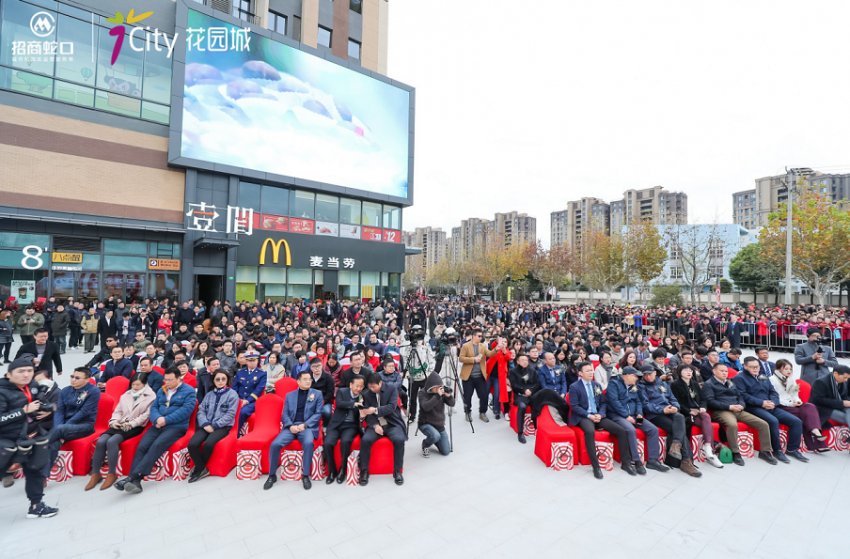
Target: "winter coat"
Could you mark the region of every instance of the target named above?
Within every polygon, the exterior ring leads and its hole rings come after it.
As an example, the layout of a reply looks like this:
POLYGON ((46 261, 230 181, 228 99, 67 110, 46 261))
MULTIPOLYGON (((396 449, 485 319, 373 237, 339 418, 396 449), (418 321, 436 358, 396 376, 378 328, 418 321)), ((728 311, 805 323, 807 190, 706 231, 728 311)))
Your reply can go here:
POLYGON ((68 386, 61 390, 56 411, 54 413, 56 426, 67 424, 71 425, 94 424, 96 420, 101 392, 96 386, 87 382, 84 386, 78 389, 68 386))
POLYGON ((13 334, 14 326, 11 320, 7 319, 0 322, 0 344, 13 342, 13 334))
POLYGON ((441 396, 430 391, 431 387, 441 386, 443 383, 439 373, 433 372, 426 378, 424 387, 418 393, 418 401, 420 409, 418 424, 420 427, 425 424, 433 426, 442 432, 445 428, 445 406, 454 407, 455 403, 454 394, 441 396))
POLYGON ((17 318, 17 325, 22 336, 32 336, 36 330, 43 327, 45 320, 43 315, 39 313, 34 313, 31 317, 25 313, 17 318), (32 320, 32 322, 28 322, 28 320, 32 320))
POLYGON ((55 337, 64 337, 67 335, 71 321, 70 316, 66 310, 61 312, 58 312, 54 315, 52 325, 52 332, 55 337))
POLYGON ((92 315, 86 314, 81 321, 81 325, 83 333, 94 334, 98 332, 99 319, 96 314, 92 315))
POLYGON ((199 405, 197 415, 197 424, 202 428, 209 424, 215 429, 226 427, 231 427, 235 424, 236 414, 239 404, 239 398, 236 392, 230 388, 223 391, 215 390, 208 392, 205 396, 203 400, 199 405))
MULTIPOLYGON (((24 392, 6 378, 0 378, 0 439, 14 441, 21 437, 23 425, 28 421, 23 409, 29 402, 24 392)), ((33 401, 38 400, 42 390, 36 381, 32 380, 29 385, 33 401)), ((29 423, 28 432, 33 432, 38 424, 34 421, 29 423)), ((34 419, 35 412, 31 415, 34 419)))
POLYGON ((164 417, 166 421, 166 426, 176 426, 188 430, 189 420, 197 402, 196 399, 195 390, 189 385, 182 383, 171 397, 170 402, 167 398, 166 389, 165 385, 156 393, 157 397, 155 403, 151 406, 150 417, 151 423, 155 424, 159 417, 164 417))
POLYGON ((148 422, 150 414, 150 409, 157 397, 151 387, 146 385, 139 399, 135 401, 131 390, 129 390, 122 395, 112 415, 109 423, 117 422, 120 423, 129 423, 131 428, 143 426, 148 422))

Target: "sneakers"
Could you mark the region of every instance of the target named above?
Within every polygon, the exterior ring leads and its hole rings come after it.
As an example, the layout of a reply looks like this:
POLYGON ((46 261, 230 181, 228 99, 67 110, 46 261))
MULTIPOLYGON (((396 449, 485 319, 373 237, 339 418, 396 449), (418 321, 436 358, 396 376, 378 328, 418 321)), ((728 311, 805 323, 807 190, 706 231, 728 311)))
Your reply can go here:
POLYGON ((271 489, 274 484, 275 484, 277 480, 276 475, 269 475, 269 476, 264 484, 263 489, 267 490, 271 489))
POLYGON ((763 460, 772 465, 776 465, 777 461, 775 457, 769 452, 763 451, 759 451, 758 458, 763 460))
POLYGON ((705 461, 714 467, 719 468, 723 468, 723 464, 721 463, 719 459, 713 451, 711 445, 705 444, 703 447, 705 457, 705 461))
POLYGON ((489 423, 489 419, 486 413, 480 413, 479 415, 479 419, 483 422, 485 423, 489 423))
POLYGON ((49 518, 54 516, 59 513, 59 508, 53 508, 46 505, 42 501, 35 505, 31 505, 28 510, 27 519, 44 518, 49 518))
POLYGON ((676 441, 672 442, 668 451, 668 456, 675 459, 680 460, 682 459, 681 448, 682 450, 682 444, 676 441))
POLYGON ((430 456, 430 447, 423 447, 421 453, 424 459, 425 458, 429 458, 430 456))

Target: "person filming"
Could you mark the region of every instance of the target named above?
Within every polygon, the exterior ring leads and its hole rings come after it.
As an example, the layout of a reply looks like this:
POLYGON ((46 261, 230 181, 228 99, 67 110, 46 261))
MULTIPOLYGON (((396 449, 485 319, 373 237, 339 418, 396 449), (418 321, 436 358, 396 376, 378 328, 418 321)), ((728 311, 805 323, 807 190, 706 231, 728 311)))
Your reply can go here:
POLYGON ((451 451, 451 446, 445 427, 445 406, 454 407, 455 403, 454 395, 443 386, 442 379, 438 373, 433 372, 425 379, 424 388, 418 394, 420 413, 418 427, 426 437, 422 444, 422 456, 426 458, 430 457, 430 446, 435 445, 442 456, 447 456, 451 451))

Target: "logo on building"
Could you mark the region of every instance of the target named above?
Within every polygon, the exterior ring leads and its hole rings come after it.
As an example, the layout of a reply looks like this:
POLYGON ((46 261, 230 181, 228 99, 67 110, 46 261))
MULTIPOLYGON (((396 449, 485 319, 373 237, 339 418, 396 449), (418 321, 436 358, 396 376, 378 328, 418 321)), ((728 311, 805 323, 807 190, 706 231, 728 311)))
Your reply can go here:
MULTIPOLYGON (((106 19, 107 22, 117 24, 109 32, 109 36, 114 36, 116 39, 111 58, 111 65, 114 65, 121 51, 123 45, 125 33, 125 22, 124 14, 120 11, 115 13, 115 16, 106 19)), ((126 22, 129 26, 153 15, 153 11, 146 12, 136 16, 134 9, 131 9, 127 17, 126 22)), ((169 57, 171 53, 171 49, 169 49, 169 57)), ((137 27, 134 32, 141 27, 137 27)))
POLYGON ((32 16, 30 23, 31 32, 39 37, 46 37, 52 34, 55 28, 55 20, 53 15, 44 11, 40 11, 32 16))
POLYGON ((285 249, 285 266, 291 266, 291 254, 289 245, 287 241, 283 239, 276 242, 272 238, 267 238, 262 244, 259 262, 260 265, 264 265, 266 258, 266 250, 268 245, 271 245, 272 249, 272 264, 278 264, 281 245, 283 245, 285 249))

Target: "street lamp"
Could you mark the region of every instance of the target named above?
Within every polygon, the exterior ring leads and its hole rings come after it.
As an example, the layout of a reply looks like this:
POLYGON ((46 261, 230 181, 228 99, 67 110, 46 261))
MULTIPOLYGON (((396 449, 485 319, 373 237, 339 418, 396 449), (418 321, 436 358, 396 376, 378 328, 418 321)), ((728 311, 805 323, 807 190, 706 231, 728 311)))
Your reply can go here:
POLYGON ((786 166, 787 180, 786 190, 787 194, 787 210, 786 233, 786 258, 785 281, 785 289, 784 304, 791 307, 792 301, 792 232, 793 224, 792 220, 793 214, 793 193, 796 189, 796 183, 795 176, 799 176, 801 184, 803 178, 814 172, 809 168, 794 168, 789 170, 786 166))

